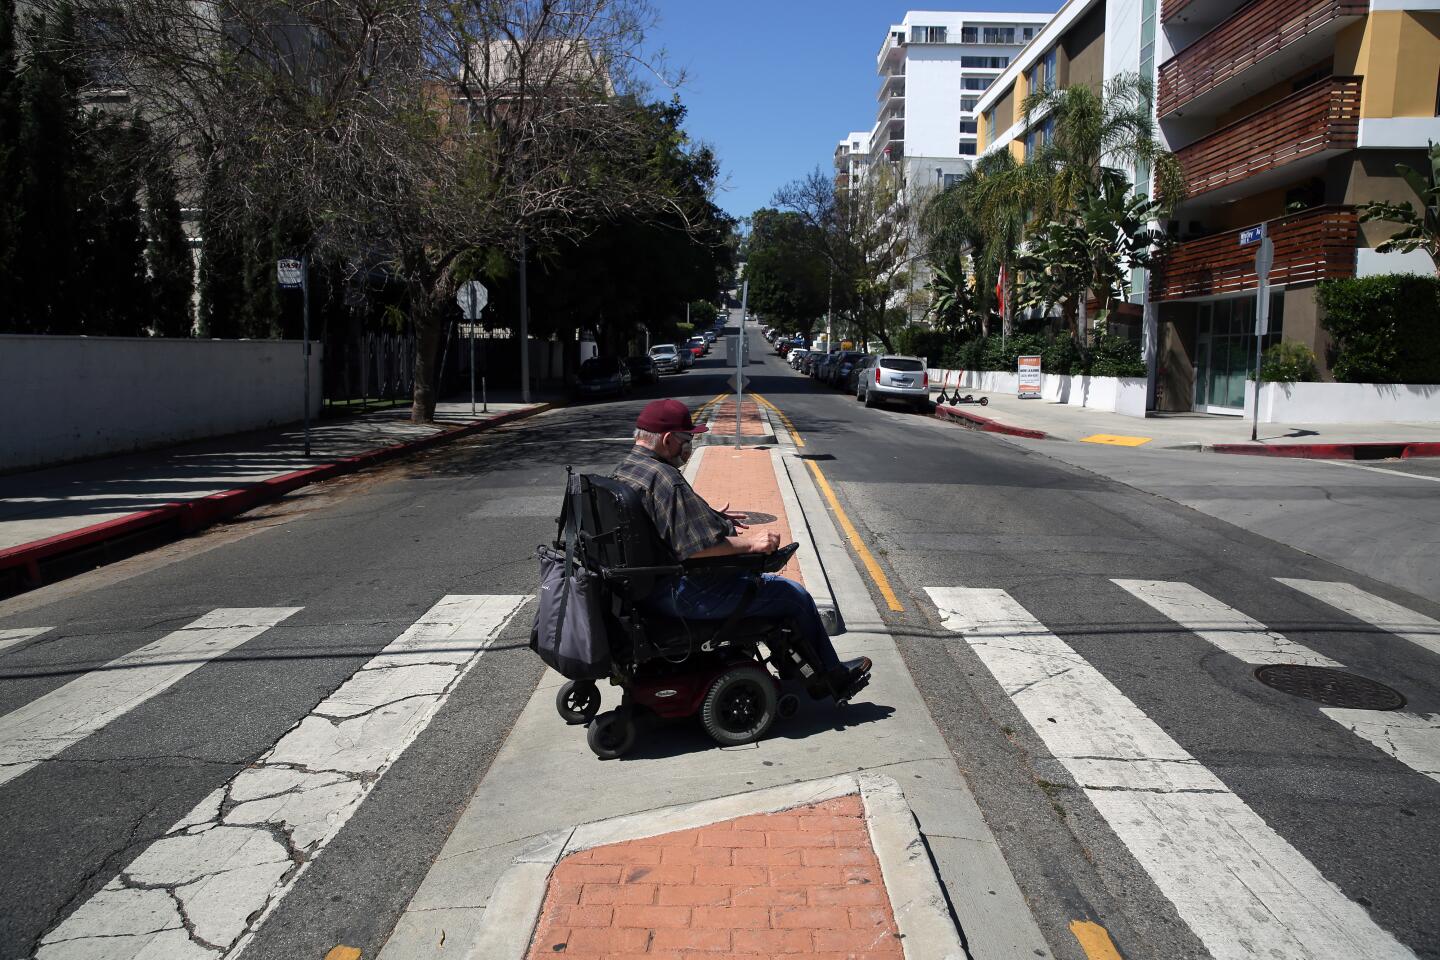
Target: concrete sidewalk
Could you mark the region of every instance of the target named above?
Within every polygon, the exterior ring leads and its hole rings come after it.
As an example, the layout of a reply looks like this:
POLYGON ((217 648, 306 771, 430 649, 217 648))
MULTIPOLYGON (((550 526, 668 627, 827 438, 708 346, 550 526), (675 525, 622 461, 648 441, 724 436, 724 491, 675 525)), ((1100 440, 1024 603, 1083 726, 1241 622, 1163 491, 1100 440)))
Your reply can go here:
MULTIPOLYGON (((962 393, 989 400, 988 405, 964 404, 954 406, 951 418, 962 417, 983 429, 980 418, 1008 428, 994 431, 1022 436, 1043 434, 1043 438, 1119 446, 1211 451, 1227 445, 1250 445, 1251 421, 1243 417, 1190 413, 1160 413, 1142 419, 1104 411, 1060 404, 1040 399, 1021 399, 1012 394, 962 389, 962 393)), ((1440 419, 1422 423, 1290 424, 1259 424, 1258 444, 1266 446, 1348 446, 1358 444, 1440 444, 1440 419)), ((1243 452, 1227 449, 1222 452, 1243 452)))
MULTIPOLYGON (((644 728, 633 750, 616 761, 600 761, 589 751, 583 728, 566 726, 553 706, 562 677, 547 671, 380 954, 381 960, 453 957, 516 960, 532 955, 691 957, 706 949, 725 956, 872 956, 959 960, 961 935, 972 957, 1027 959, 1052 955, 979 808, 916 687, 792 441, 767 425, 769 449, 699 446, 686 473, 713 502, 719 488, 738 510, 779 503, 785 528, 802 544, 800 570, 816 599, 833 594, 847 629, 833 639, 840 657, 869 656, 875 664, 870 685, 847 708, 809 701, 757 743, 721 750, 692 719, 644 728), (871 872, 877 863, 885 889, 856 892, 855 886, 877 886, 871 872), (761 491, 767 459, 773 492, 761 491), (835 810, 813 806, 848 796, 835 810), (782 820, 749 819, 779 813, 782 820)), ((769 416, 745 406, 741 422, 769 416)), ((607 709, 619 696, 606 686, 607 709)))
POLYGON ((39 561, 131 533, 150 524, 177 520, 185 533, 301 486, 423 446, 547 408, 548 404, 491 401, 488 412, 471 418, 469 402, 438 404, 434 424, 410 424, 408 406, 317 421, 311 429, 311 455, 305 456, 303 427, 291 425, 155 450, 0 476, 0 573, 23 569, 30 586, 39 585, 39 561))

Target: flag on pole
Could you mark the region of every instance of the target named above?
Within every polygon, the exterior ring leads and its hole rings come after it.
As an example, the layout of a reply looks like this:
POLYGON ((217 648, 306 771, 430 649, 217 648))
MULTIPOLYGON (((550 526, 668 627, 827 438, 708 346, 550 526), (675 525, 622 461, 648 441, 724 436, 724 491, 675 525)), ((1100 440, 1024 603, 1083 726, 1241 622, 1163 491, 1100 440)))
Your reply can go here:
POLYGON ((1002 320, 1004 320, 1006 309, 1004 290, 1005 284, 1005 269, 1002 264, 995 289, 996 297, 999 307, 999 313, 1002 320))

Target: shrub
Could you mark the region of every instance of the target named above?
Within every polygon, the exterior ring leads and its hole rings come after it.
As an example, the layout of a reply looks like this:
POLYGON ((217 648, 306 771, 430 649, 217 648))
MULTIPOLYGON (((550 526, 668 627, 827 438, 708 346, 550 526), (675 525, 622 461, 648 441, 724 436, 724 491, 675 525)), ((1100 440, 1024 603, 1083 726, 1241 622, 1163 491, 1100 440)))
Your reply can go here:
POLYGON ((1072 336, 1065 334, 1054 339, 1041 351, 1043 372, 1059 375, 1069 375, 1080 371, 1083 367, 1080 353, 1072 336))
POLYGON ((1322 323, 1335 340, 1336 356, 1330 368, 1337 381, 1365 383, 1440 383, 1440 280, 1432 276, 1414 275, 1387 275, 1327 280, 1318 285, 1318 298, 1324 312, 1322 323))
POLYGON ((893 342, 897 353, 926 358, 929 366, 939 367, 944 365, 946 356, 956 350, 959 341, 957 336, 947 332, 918 327, 906 327, 897 332, 893 342))
POLYGON ((1314 382, 1317 378, 1314 353, 1307 347, 1302 344, 1291 341, 1282 341, 1274 344, 1264 352, 1261 365, 1261 381, 1286 383, 1301 382, 1314 382))
POLYGON ((1124 377, 1142 377, 1147 375, 1139 344, 1127 338, 1110 335, 1103 335, 1096 338, 1089 355, 1090 363, 1088 373, 1093 376, 1124 377))

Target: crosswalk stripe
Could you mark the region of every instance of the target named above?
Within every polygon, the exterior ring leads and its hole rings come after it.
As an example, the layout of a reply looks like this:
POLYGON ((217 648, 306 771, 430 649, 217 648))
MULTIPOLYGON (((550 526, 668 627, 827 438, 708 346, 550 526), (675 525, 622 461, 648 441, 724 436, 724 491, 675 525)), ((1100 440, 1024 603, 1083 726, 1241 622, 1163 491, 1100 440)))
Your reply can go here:
POLYGON ((1259 955, 1278 960, 1310 960, 1341 956, 1358 960, 1409 958, 1414 955, 1379 926, 1202 764, 1178 744, 1071 647, 1044 627, 1005 591, 996 589, 926 588, 947 629, 962 634, 1054 756, 1066 767, 1090 800, 1216 960, 1251 960, 1259 955))
POLYGON ((51 631, 54 627, 36 627, 34 628, 18 628, 0 629, 0 652, 33 637, 51 631))
POLYGON ((0 718, 0 785, 8 782, 81 740, 170 687, 206 663, 266 631, 302 608, 222 608, 211 611, 187 626, 89 672, 0 718))
POLYGON ((1348 583, 1285 578, 1276 578, 1279 582, 1340 610, 1354 618, 1401 637, 1436 654, 1440 654, 1440 621, 1436 620, 1374 595, 1348 583))
POLYGON ((1116 579, 1112 581, 1159 612, 1223 651, 1246 663, 1255 665, 1276 664, 1298 664, 1341 669, 1341 664, 1285 637, 1242 613, 1216 600, 1188 583, 1157 581, 1116 579))
POLYGON ((61 924, 45 936, 36 957, 40 960, 74 960, 102 956, 112 960, 198 956, 212 960, 241 954, 255 932, 352 815, 397 757, 414 741, 528 596, 447 596, 361 668, 279 740, 261 759, 213 792, 61 924))
MULTIPOLYGON (((1345 666, 1275 632, 1186 583, 1118 579, 1113 581, 1173 620, 1248 664, 1295 663, 1345 670, 1345 666), (1213 629, 1218 626, 1244 629, 1213 629)), ((1440 715, 1415 714, 1387 711, 1379 715, 1374 711, 1321 707, 1321 712, 1404 764, 1425 775, 1440 780, 1440 715)), ((1325 586, 1342 587, 1346 584, 1329 584, 1325 586)))

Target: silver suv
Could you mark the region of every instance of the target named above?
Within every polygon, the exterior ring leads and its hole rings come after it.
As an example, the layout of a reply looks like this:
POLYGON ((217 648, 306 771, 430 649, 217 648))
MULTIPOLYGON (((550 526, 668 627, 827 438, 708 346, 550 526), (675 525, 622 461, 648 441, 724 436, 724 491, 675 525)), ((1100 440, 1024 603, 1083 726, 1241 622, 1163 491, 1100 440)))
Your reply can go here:
POLYGON ((864 400, 866 407, 874 407, 879 401, 888 399, 903 400, 919 411, 928 411, 930 401, 926 362, 923 358, 894 355, 879 355, 861 373, 856 382, 856 400, 864 400))

